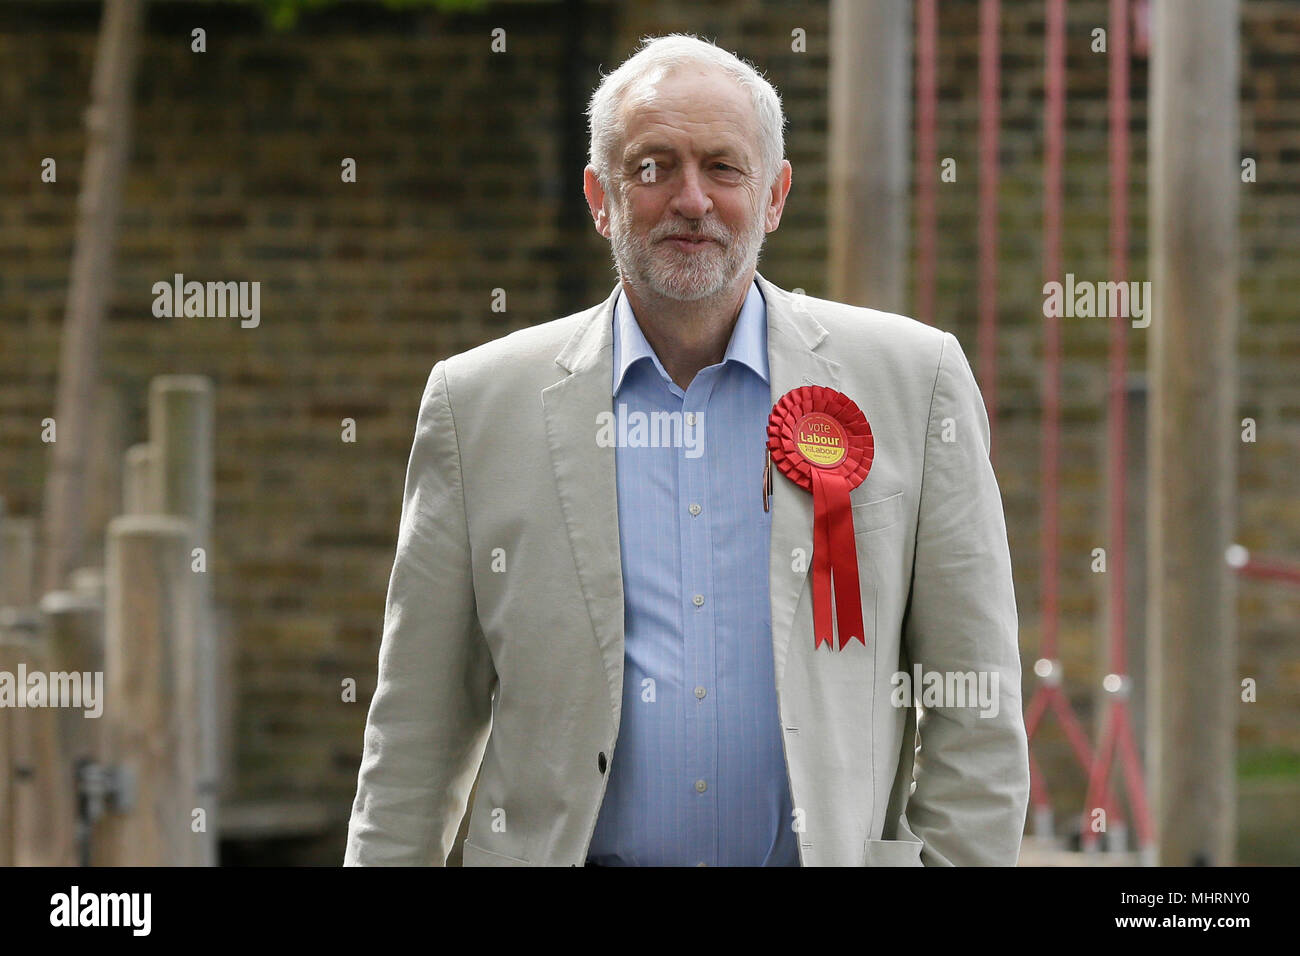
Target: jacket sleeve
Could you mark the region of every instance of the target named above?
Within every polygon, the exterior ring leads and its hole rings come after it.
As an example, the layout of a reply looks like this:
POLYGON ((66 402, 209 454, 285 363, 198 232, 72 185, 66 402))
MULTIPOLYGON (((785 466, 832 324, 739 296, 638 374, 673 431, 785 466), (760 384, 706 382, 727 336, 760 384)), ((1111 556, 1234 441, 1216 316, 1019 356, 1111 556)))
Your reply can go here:
POLYGON ((990 441, 987 414, 973 374, 956 338, 944 333, 928 422, 910 602, 902 634, 909 660, 927 673, 973 672, 987 681, 997 708, 973 704, 924 708, 919 716, 913 790, 904 812, 909 826, 923 842, 922 861, 925 865, 1016 865, 1029 796, 1028 751, 1022 711, 1017 611, 1001 496, 989 458, 990 441))
POLYGON ((387 593, 376 688, 368 713, 358 785, 350 819, 344 865, 444 865, 462 820, 489 730, 495 669, 476 617, 469 537, 457 436, 443 361, 432 369, 421 402, 407 473, 396 552, 387 593))

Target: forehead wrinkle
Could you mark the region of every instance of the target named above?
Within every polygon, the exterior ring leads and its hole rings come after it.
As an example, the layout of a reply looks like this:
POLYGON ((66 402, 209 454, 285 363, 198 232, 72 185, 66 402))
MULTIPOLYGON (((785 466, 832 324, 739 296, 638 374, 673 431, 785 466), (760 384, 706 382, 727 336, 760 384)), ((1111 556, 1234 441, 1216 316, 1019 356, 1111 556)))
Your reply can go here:
MULTIPOLYGON (((630 159, 636 156, 659 153, 680 156, 682 151, 667 141, 655 139, 643 141, 635 141, 629 144, 625 152, 625 158, 630 159)), ((733 155, 748 160, 748 154, 743 145, 738 143, 726 143, 719 145, 713 145, 698 151, 687 150, 706 159, 723 156, 733 155)))
MULTIPOLYGON (((662 68, 641 78, 625 95, 619 109, 625 161, 638 139, 648 138, 646 131, 660 125, 672 133, 692 135, 692 128, 724 126, 725 132, 734 136, 740 145, 761 136, 754 105, 739 85, 722 71, 705 69, 691 72, 683 68, 673 69, 662 68), (677 80, 687 76, 705 80, 702 90, 685 91, 677 80), (710 113, 707 119, 695 119, 694 109, 700 100, 706 101, 710 113), (728 91, 725 97, 709 96, 720 87, 728 91)), ((748 144, 734 147, 750 162, 748 144)))

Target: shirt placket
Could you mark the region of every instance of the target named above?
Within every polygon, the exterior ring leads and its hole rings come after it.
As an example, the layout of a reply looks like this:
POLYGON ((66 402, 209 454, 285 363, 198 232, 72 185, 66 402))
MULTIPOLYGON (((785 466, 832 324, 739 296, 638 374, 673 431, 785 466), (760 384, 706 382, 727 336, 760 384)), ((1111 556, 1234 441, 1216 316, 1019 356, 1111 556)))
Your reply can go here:
POLYGON ((718 720, 716 695, 715 616, 717 604, 710 557, 713 552, 711 509, 708 493, 708 450, 706 410, 717 370, 710 368, 698 373, 683 398, 683 441, 677 451, 679 501, 678 507, 682 561, 681 593, 685 602, 683 701, 687 743, 687 786, 692 789, 696 814, 694 831, 703 843, 697 849, 697 865, 717 865, 718 861, 718 720), (703 449, 703 453, 691 458, 692 449, 703 449))

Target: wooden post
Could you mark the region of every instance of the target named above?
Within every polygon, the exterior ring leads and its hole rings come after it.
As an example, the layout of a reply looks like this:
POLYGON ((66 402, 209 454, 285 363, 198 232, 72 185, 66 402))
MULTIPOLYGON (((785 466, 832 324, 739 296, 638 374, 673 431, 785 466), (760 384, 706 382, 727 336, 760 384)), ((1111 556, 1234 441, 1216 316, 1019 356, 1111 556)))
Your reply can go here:
POLYGON ((1155 0, 1151 49, 1150 221, 1153 309, 1149 358, 1152 388, 1149 446, 1151 469, 1149 519, 1150 756, 1160 865, 1230 865, 1234 862, 1236 829, 1235 736, 1240 691, 1235 670, 1235 594, 1224 556, 1235 524, 1236 383, 1237 273, 1237 191, 1240 187, 1237 102, 1239 11, 1236 0, 1155 0))
POLYGON ((155 447, 146 442, 131 446, 125 454, 123 474, 123 514, 150 514, 161 513, 160 493, 157 486, 158 470, 155 447))
POLYGON ((193 532, 185 520, 159 515, 134 515, 115 518, 108 527, 106 590, 107 753, 112 766, 126 770, 133 778, 133 802, 127 812, 111 812, 102 819, 96 837, 96 856, 111 866, 193 865, 200 858, 203 835, 191 832, 192 813, 199 804, 196 784, 197 732, 193 709, 195 669, 196 575, 189 569, 193 532))
MULTIPOLYGON (((74 828, 75 807, 70 768, 60 756, 57 729, 59 717, 54 708, 0 707, 0 865, 70 865, 75 862, 74 828)), ((0 668, 18 681, 20 663, 26 674, 50 671, 47 641, 40 632, 40 618, 35 609, 35 520, 0 516, 0 668)))
MULTIPOLYGON (((7 713, 0 708, 0 867, 13 866, 13 831, 12 808, 13 804, 11 780, 12 764, 10 749, 11 722, 7 713)), ((4 597, 8 573, 6 521, 7 507, 4 497, 0 495, 0 615, 6 614, 4 597)), ((0 621, 0 665, 9 659, 7 627, 0 621)))
POLYGON ((899 313, 905 310, 907 285, 910 160, 911 3, 898 0, 831 0, 828 218, 830 299, 899 313))
MULTIPOLYGON (((88 561, 101 562, 104 547, 103 532, 110 520, 121 513, 124 477, 121 466, 124 412, 121 393, 117 385, 101 382, 96 389, 86 462, 87 483, 83 493, 86 507, 84 547, 88 561)), ((66 582, 60 581, 58 587, 68 587, 66 582)), ((67 572, 74 573, 76 565, 67 572)))
MULTIPOLYGON (((70 576, 71 590, 79 606, 85 609, 80 616, 82 634, 71 648, 63 649, 70 666, 95 667, 102 673, 104 669, 104 645, 105 576, 103 567, 89 567, 75 570, 70 576), (85 631, 93 627, 93 638, 85 635, 85 631)), ((84 739, 79 742, 75 736, 66 756, 76 769, 82 756, 101 768, 106 767, 109 759, 106 747, 105 720, 101 712, 100 718, 83 720, 93 726, 83 729, 84 739)), ((78 848, 79 859, 84 852, 86 865, 104 866, 104 859, 95 856, 93 829, 96 822, 78 817, 78 848)), ((106 676, 103 682, 105 697, 107 693, 106 676)))
MULTIPOLYGON (((47 625, 52 670, 81 674, 83 681, 98 679, 102 688, 104 677, 103 606, 102 575, 96 590, 93 578, 83 575, 88 569, 79 569, 81 588, 72 590, 50 592, 42 599, 40 607, 47 625)), ((71 771, 81 759, 102 761, 101 732, 104 717, 86 717, 85 708, 64 708, 59 709, 59 737, 63 758, 71 771)))
MULTIPOLYGON (((13 709, 0 708, 0 867, 9 867, 14 865, 13 785, 13 758, 11 744, 13 736, 13 709)), ((20 651, 12 646, 14 640, 8 627, 0 622, 0 669, 5 669, 10 661, 14 659, 20 651)))
MULTIPOLYGON (((0 734, 7 736, 7 822, 11 829, 7 849, 13 866, 67 866, 75 864, 75 792, 71 766, 63 759, 58 739, 59 709, 51 706, 49 683, 45 699, 28 698, 28 705, 0 708, 0 734)), ((48 641, 39 629, 39 618, 32 614, 8 615, 0 630, 0 670, 15 676, 18 694, 26 694, 25 677, 38 674, 47 677, 52 669, 48 641)))
POLYGON ((194 546, 203 550, 202 559, 204 570, 193 574, 196 600, 196 624, 193 685, 195 694, 191 701, 198 731, 197 774, 198 804, 206 814, 206 832, 195 836, 200 846, 199 866, 216 864, 218 831, 219 757, 217 702, 223 695, 219 686, 219 656, 216 652, 208 568, 212 556, 211 537, 213 489, 213 399, 211 382, 203 376, 169 375, 152 379, 149 397, 149 443, 153 447, 157 498, 161 513, 186 519, 194 532, 194 546))
POLYGON ((217 797, 215 804, 223 828, 216 834, 217 842, 225 831, 223 809, 235 799, 238 781, 236 771, 237 708, 238 692, 236 661, 237 649, 232 638, 234 632, 230 609, 214 605, 209 608, 217 659, 215 705, 217 717, 217 797))
MULTIPOLYGON (((14 782, 15 864, 19 866, 71 866, 76 864, 76 790, 72 765, 65 757, 60 739, 61 708, 46 705, 16 711, 15 736, 12 743, 14 759, 28 769, 14 782)), ((26 656, 28 673, 39 672, 47 675, 55 669, 47 635, 39 633, 30 641, 26 656)))
POLYGON ((0 520, 0 607, 32 607, 36 602, 35 569, 36 522, 30 518, 7 517, 0 520))
POLYGON ((156 451, 157 483, 163 513, 186 517, 193 521, 196 535, 202 541, 210 529, 212 516, 213 420, 212 385, 207 377, 188 375, 163 375, 151 380, 148 407, 150 443, 156 451))

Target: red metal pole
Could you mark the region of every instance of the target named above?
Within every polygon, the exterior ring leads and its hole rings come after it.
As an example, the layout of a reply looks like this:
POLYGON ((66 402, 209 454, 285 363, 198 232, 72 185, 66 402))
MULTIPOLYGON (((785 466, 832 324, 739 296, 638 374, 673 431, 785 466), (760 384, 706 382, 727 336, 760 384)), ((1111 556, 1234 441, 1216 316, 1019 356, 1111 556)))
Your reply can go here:
POLYGON ((999 38, 1000 0, 981 0, 980 19, 979 83, 980 89, 979 140, 979 309, 977 345, 979 378, 989 421, 992 460, 996 461, 997 415, 996 376, 998 213, 1000 100, 1000 61, 999 38))
MULTIPOLYGON (((1086 849, 1095 846, 1097 835, 1086 825, 1091 808, 1110 802, 1108 780, 1116 746, 1124 769, 1124 782, 1136 820, 1139 847, 1148 857, 1154 849, 1154 838, 1144 786, 1144 776, 1132 732, 1128 693, 1126 630, 1126 441, 1126 332, 1129 315, 1108 316, 1111 326, 1109 361, 1108 429, 1110 510, 1109 519, 1109 665, 1107 714, 1096 761, 1090 772, 1082 843, 1086 849)), ((1125 283, 1128 277, 1128 101, 1129 97, 1128 0, 1110 0, 1109 45, 1109 136, 1111 281, 1125 283)), ((1114 821, 1122 819, 1116 804, 1114 821)))
POLYGON ((934 324, 935 263, 936 257, 936 178, 938 174, 936 152, 936 71, 937 17, 936 0, 917 0, 916 36, 917 74, 917 156, 918 256, 916 298, 918 319, 928 324, 934 324))
MULTIPOLYGON (((1058 506, 1060 413, 1059 409, 1061 344, 1059 317, 1044 315, 1044 363, 1041 468, 1042 525, 1041 529, 1042 655, 1054 661, 1057 656, 1058 592, 1059 581, 1057 556, 1059 544, 1058 506)), ((1061 281, 1062 185, 1064 150, 1065 66, 1065 0, 1048 0, 1046 23, 1044 213, 1044 272, 1046 281, 1061 281)))
POLYGON ((1280 559, 1247 557, 1244 563, 1233 567, 1239 577, 1267 580, 1275 580, 1300 585, 1300 564, 1280 559))
MULTIPOLYGON (((1110 320, 1108 430, 1110 485, 1109 537, 1111 546, 1108 564, 1110 656, 1112 667, 1118 674, 1126 671, 1126 654, 1126 342, 1127 316, 1111 316, 1110 320)), ((1109 190, 1111 282, 1126 283, 1128 279, 1128 102, 1129 84, 1127 26, 1127 0, 1110 0, 1109 52, 1109 190)))
MULTIPOLYGON (((1088 773, 1093 761, 1087 738, 1073 713, 1061 684, 1063 675, 1057 655, 1058 603, 1059 576, 1057 554, 1059 545, 1058 506, 1060 414, 1059 410, 1061 343, 1058 317, 1044 315, 1044 362, 1040 484, 1042 511, 1040 536, 1041 634, 1040 657, 1033 668, 1040 681, 1028 706, 1027 736, 1032 744, 1041 717, 1049 706, 1059 719, 1081 768, 1088 773)), ((1044 275, 1048 281, 1061 281, 1062 183, 1064 152, 1066 0, 1046 0, 1044 210, 1044 275)), ((1035 830, 1051 834, 1051 810, 1046 787, 1031 785, 1031 800, 1035 813, 1035 830)))

